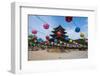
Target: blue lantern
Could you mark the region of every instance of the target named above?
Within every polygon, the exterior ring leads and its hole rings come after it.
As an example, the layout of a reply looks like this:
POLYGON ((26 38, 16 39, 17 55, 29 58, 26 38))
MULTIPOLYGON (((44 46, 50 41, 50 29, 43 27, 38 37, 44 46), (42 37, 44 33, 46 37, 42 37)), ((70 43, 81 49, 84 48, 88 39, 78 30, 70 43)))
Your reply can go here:
POLYGON ((76 33, 80 32, 80 28, 78 27, 76 27, 75 30, 75 32, 78 32, 76 33))
POLYGON ((57 41, 57 39, 54 39, 55 44, 57 41))
POLYGON ((68 37, 64 37, 66 38, 64 39, 68 41, 70 39, 68 37))
POLYGON ((39 37, 38 42, 42 42, 44 41, 40 38, 39 37))

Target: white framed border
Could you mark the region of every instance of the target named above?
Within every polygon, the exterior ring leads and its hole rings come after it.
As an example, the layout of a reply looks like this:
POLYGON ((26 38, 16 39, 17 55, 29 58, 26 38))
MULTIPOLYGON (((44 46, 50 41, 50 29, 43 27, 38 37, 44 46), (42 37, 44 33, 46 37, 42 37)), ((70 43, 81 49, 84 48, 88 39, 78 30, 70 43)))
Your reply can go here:
POLYGON ((12 35, 11 39, 12 41, 12 47, 11 56, 12 54, 11 59, 11 71, 14 73, 32 72, 40 72, 60 70, 64 70, 72 68, 72 69, 75 68, 79 67, 83 68, 86 67, 90 67, 94 65, 95 57, 93 57, 95 53, 96 52, 92 51, 96 49, 93 47, 95 42, 95 28, 96 22, 95 18, 96 14, 96 9, 92 8, 82 7, 73 7, 69 6, 67 7, 63 7, 51 6, 50 4, 50 7, 46 7, 45 5, 38 5, 38 6, 34 4, 22 3, 14 3, 16 2, 12 3, 12 17, 11 15, 12 19, 12 33, 11 31, 12 35), (88 59, 78 59, 72 60, 74 59, 68 60, 70 59, 62 60, 58 60, 42 61, 29 61, 28 63, 26 56, 27 58, 26 52, 28 52, 23 50, 25 50, 25 46, 26 46, 26 50, 27 49, 26 42, 24 47, 23 45, 26 40, 24 39, 23 38, 23 37, 27 37, 27 16, 28 14, 39 15, 65 15, 63 16, 67 15, 80 16, 88 16, 89 20, 88 32, 89 34, 89 44, 88 48, 89 46, 88 53, 89 51, 88 56, 89 56, 88 59), (68 12, 69 10, 69 14, 64 14, 64 12, 66 13, 66 11, 68 12), (58 11, 61 13, 57 13, 54 11, 58 11), (49 11, 51 13, 45 13, 49 11), (61 65, 67 65, 66 67, 61 65), (63 11, 63 13, 60 12, 61 11, 63 11), (23 25, 23 21, 25 22, 23 25), (42 12, 37 12, 40 11, 42 12), (74 12, 77 11, 76 13, 74 12), (90 26, 91 25, 93 26, 90 26))

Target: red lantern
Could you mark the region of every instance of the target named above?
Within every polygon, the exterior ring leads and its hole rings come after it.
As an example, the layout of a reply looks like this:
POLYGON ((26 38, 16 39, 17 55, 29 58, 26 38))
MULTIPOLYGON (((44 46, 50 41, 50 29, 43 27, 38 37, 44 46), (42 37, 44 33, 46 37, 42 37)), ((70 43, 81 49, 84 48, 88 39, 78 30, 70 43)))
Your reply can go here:
POLYGON ((49 44, 49 41, 45 41, 45 44, 49 44))
POLYGON ((73 18, 71 17, 73 16, 69 16, 65 17, 65 19, 67 22, 71 22, 73 18))
POLYGON ((33 29, 32 32, 32 34, 37 34, 37 30, 33 29))
POLYGON ((49 23, 48 25, 47 23, 43 25, 44 29, 48 29, 49 27, 49 23))
POLYGON ((88 39, 86 39, 85 42, 88 42, 88 39))
POLYGON ((61 37, 61 33, 62 34, 59 30, 57 33, 58 38, 59 37, 61 37))
POLYGON ((37 36, 34 36, 34 39, 37 39, 37 36))
POLYGON ((46 39, 49 40, 50 39, 49 36, 46 36, 46 39))
POLYGON ((39 43, 42 45, 45 43, 41 42, 39 43))
POLYGON ((37 36, 34 35, 33 40, 34 42, 37 38, 37 36))

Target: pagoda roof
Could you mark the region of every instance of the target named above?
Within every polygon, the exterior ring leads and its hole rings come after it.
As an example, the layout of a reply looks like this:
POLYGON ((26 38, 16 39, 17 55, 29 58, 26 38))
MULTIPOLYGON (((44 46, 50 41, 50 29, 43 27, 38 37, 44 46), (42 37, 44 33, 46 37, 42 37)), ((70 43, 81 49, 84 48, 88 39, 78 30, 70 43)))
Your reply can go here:
MULTIPOLYGON (((55 33, 60 30, 56 30, 58 31, 53 31, 51 32, 55 33)), ((68 32, 64 32, 62 31, 63 34, 66 34, 68 32)))
POLYGON ((58 27, 54 28, 56 30, 65 30, 60 24, 58 27))

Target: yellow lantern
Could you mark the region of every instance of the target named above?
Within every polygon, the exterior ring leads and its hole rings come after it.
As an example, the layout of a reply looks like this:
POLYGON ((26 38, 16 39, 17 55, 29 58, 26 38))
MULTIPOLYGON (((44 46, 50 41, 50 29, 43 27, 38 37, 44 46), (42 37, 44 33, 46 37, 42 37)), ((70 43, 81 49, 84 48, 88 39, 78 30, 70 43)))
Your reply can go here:
POLYGON ((81 32, 80 35, 80 37, 84 38, 82 37, 84 37, 84 33, 81 32))
POLYGON ((71 38, 69 41, 70 42, 72 42, 71 38))

